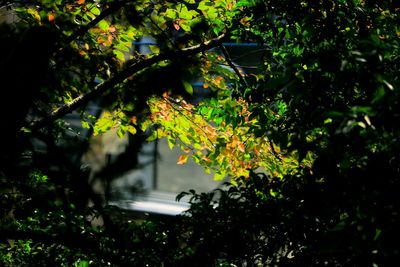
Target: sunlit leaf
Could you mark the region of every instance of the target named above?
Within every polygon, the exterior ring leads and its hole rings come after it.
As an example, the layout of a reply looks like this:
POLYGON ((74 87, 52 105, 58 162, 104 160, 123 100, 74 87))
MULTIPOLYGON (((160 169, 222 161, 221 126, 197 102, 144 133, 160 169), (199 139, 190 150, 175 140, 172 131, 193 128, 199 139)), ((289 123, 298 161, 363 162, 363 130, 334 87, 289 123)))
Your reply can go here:
POLYGON ((101 12, 100 9, 94 6, 90 9, 90 11, 91 13, 97 16, 100 15, 101 12))
POLYGON ((54 13, 49 13, 48 16, 48 21, 51 22, 55 20, 55 16, 54 13))
POLYGON ((113 50, 114 55, 120 60, 123 61, 125 61, 125 58, 124 53, 118 50, 113 50))
POLYGON ((109 25, 107 21, 103 20, 101 20, 98 24, 99 28, 103 30, 107 30, 109 29, 109 25))
POLYGON ((186 164, 188 159, 188 155, 184 154, 180 156, 179 157, 177 163, 178 165, 182 165, 186 164))
POLYGON ((176 143, 176 140, 174 138, 170 137, 168 137, 167 140, 168 145, 171 150, 173 149, 176 143))
POLYGON ((224 179, 226 176, 226 174, 224 173, 218 173, 218 172, 214 174, 214 180, 215 180, 219 181, 224 179))
POLYGON ((134 127, 135 126, 129 125, 127 126, 127 130, 130 134, 135 135, 137 132, 136 128, 134 127))

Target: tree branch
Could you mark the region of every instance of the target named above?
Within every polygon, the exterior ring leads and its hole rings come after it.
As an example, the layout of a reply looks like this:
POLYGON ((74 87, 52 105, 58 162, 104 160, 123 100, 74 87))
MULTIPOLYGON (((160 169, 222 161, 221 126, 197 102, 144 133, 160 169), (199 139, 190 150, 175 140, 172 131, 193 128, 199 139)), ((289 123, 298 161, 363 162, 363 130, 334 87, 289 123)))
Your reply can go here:
POLYGON ((218 45, 225 57, 225 59, 229 65, 235 72, 239 78, 240 82, 245 86, 248 88, 249 88, 249 85, 245 79, 242 74, 239 70, 234 64, 231 59, 229 54, 222 42, 221 43, 220 41, 218 45))
POLYGON ((41 119, 32 122, 28 128, 32 130, 36 130, 49 124, 80 107, 111 89, 136 73, 157 63, 167 60, 173 60, 174 58, 187 57, 206 51, 217 46, 224 36, 222 35, 207 42, 193 46, 156 55, 149 58, 138 61, 132 60, 126 62, 126 67, 107 80, 94 87, 93 90, 72 100, 72 101, 60 107, 41 119))

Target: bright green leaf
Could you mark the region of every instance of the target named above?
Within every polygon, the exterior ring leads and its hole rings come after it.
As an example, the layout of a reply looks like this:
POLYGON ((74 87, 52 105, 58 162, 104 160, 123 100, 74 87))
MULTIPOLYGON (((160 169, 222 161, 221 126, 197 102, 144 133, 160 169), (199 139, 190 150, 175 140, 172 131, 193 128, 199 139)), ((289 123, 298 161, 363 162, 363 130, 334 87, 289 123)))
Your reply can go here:
POLYGON ((137 132, 136 128, 134 126, 130 125, 127 126, 127 131, 133 135, 135 135, 137 132))
POLYGON ((105 20, 101 20, 98 24, 99 28, 103 30, 107 30, 109 29, 109 25, 107 21, 105 20))
POLYGON ((101 12, 100 9, 95 6, 93 6, 90 10, 91 13, 97 16, 100 15, 101 12))
POLYGON ((118 50, 113 50, 114 55, 120 60, 123 61, 125 61, 125 58, 124 53, 118 50))

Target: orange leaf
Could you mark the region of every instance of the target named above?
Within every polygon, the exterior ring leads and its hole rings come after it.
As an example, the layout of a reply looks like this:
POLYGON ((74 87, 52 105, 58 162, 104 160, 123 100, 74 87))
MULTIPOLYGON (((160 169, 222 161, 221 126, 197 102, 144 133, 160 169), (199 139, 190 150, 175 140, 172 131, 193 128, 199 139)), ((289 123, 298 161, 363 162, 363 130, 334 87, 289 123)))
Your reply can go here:
POLYGON ((55 15, 53 13, 49 13, 48 16, 48 21, 51 22, 55 20, 55 15))
POLYGON ((205 156, 201 158, 203 159, 203 160, 209 163, 211 162, 211 159, 205 156))
POLYGON ((238 150, 243 153, 245 152, 245 147, 243 143, 242 142, 238 142, 238 150))
POLYGON ((185 165, 183 164, 187 163, 188 157, 189 156, 185 154, 180 156, 179 157, 177 163, 179 165, 185 165))
POLYGON ((113 35, 109 34, 107 37, 107 40, 110 44, 110 46, 113 40, 113 35))
POLYGON ((207 89, 209 86, 207 83, 204 83, 203 86, 203 88, 207 89))
POLYGON ((223 79, 223 77, 219 76, 217 76, 214 80, 214 81, 218 86, 220 84, 223 79))
POLYGON ((249 23, 250 19, 250 18, 246 16, 244 17, 240 20, 240 22, 241 24, 247 27, 251 26, 250 25, 250 21, 249 23))
POLYGON ((137 122, 137 117, 136 116, 132 116, 131 119, 132 124, 136 124, 137 122))
POLYGON ((83 5, 85 2, 85 0, 76 0, 76 3, 79 5, 83 5))
POLYGON ((169 92, 165 91, 167 92, 165 92, 162 94, 163 98, 169 98, 169 92))

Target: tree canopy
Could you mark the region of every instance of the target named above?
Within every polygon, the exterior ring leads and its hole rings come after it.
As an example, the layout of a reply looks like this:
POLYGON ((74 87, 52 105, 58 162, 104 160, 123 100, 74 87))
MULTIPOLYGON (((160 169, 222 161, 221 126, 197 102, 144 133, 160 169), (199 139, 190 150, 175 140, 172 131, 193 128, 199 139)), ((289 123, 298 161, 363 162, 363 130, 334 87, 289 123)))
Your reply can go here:
POLYGON ((6 266, 40 265, 71 266, 386 266, 399 259, 399 228, 400 150, 399 69, 400 6, 394 1, 361 1, 216 0, 62 1, 35 0, 31 1, 1 1, 1 42, 2 106, 0 169, 0 262, 6 266), (183 151, 176 164, 185 164, 190 158, 219 180, 229 175, 233 181, 225 187, 209 193, 184 192, 177 197, 190 196, 191 209, 176 218, 151 218, 140 223, 126 219, 92 190, 87 169, 82 168, 81 158, 88 146, 90 136, 103 134, 113 128, 119 137, 133 136, 140 141, 166 138, 170 147, 178 147, 183 151), (74 132, 64 117, 71 112, 79 113, 86 136, 74 132), (254 50, 234 57, 227 44, 253 44, 254 50), (236 62, 252 53, 258 54, 251 72, 236 62), (195 81, 200 81, 208 97, 196 101, 195 81), (95 104, 105 111, 102 116, 88 112, 88 104, 95 104), (147 41, 148 50, 139 49, 144 37, 147 41), (102 218, 102 225, 94 225, 94 218, 102 218))

